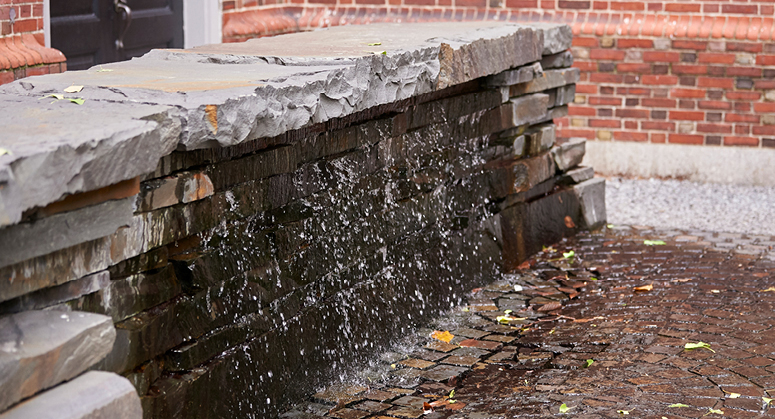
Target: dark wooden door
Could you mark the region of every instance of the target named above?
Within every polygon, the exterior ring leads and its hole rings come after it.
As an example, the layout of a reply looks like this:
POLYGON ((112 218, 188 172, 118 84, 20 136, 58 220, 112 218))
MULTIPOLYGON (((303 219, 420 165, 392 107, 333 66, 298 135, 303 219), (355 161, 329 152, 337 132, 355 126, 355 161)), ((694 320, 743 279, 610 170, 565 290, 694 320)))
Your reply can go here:
POLYGON ((155 48, 179 48, 183 46, 183 0, 80 0, 51 0, 50 5, 52 47, 62 51, 67 58, 68 70, 85 69, 98 64, 124 60, 142 55, 155 48))

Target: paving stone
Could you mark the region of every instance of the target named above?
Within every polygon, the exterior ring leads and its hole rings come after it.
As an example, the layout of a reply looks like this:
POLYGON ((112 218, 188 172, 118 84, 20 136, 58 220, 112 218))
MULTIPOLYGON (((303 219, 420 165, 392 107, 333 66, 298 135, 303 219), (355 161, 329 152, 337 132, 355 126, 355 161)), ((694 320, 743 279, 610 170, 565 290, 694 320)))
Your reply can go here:
POLYGON ((425 348, 432 350, 446 353, 455 350, 459 346, 451 344, 439 341, 433 340, 426 344, 425 348))
POLYGON ((393 401, 393 404, 402 406, 406 406, 416 408, 422 409, 423 405, 427 400, 421 397, 408 396, 404 396, 400 398, 393 401))
POLYGON ((79 375, 106 356, 112 348, 116 334, 113 323, 109 317, 92 313, 48 311, 27 311, 0 318, 0 372, 0 411, 23 399, 79 375))
POLYGON ((488 335, 488 332, 483 332, 479 330, 468 328, 461 328, 453 330, 451 333, 454 335, 477 339, 488 335))
POLYGON ((104 418, 127 419, 141 419, 143 415, 140 400, 134 388, 127 379, 112 373, 91 371, 23 402, 0 414, 1 419, 25 419, 29 418, 52 419, 95 419, 104 418))
POLYGON ((380 412, 392 407, 390 404, 376 402, 374 401, 367 401, 356 404, 352 408, 359 410, 374 413, 380 412))
POLYGON ((426 360, 409 358, 399 362, 399 364, 404 365, 408 367, 420 369, 426 369, 432 366, 437 365, 433 362, 425 361, 426 360))
POLYGON ((467 368, 457 367, 446 365, 439 365, 430 370, 423 372, 422 377, 434 381, 445 381, 453 377, 457 377, 464 373, 464 372, 468 370, 467 368))
POLYGON ((449 356, 442 361, 442 363, 446 364, 462 366, 467 367, 471 367, 479 361, 478 357, 453 356, 449 356))
POLYGON ((370 412, 366 411, 359 410, 347 408, 341 408, 330 413, 330 416, 337 418, 344 419, 360 419, 370 415, 370 412))
POLYGON ((423 410, 421 407, 420 409, 400 406, 396 406, 385 412, 386 414, 392 416, 390 417, 408 418, 412 419, 421 417, 423 414, 423 410))

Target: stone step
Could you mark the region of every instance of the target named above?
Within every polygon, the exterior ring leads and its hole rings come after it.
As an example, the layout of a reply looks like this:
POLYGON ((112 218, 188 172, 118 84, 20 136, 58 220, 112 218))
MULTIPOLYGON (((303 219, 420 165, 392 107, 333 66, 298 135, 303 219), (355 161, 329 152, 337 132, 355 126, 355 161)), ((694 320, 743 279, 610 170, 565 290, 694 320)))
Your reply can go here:
MULTIPOLYGON (((112 348, 116 334, 111 317, 96 314, 79 312, 43 311, 27 311, 0 318, 0 412, 23 399, 77 376, 106 356, 112 348)), ((25 417, 43 417, 33 415, 25 417)))
POLYGON ((131 383, 125 378, 112 373, 97 371, 91 371, 71 381, 58 386, 26 401, 1 414, 0 419, 100 419, 104 418, 117 419, 141 419, 143 415, 139 397, 131 383))

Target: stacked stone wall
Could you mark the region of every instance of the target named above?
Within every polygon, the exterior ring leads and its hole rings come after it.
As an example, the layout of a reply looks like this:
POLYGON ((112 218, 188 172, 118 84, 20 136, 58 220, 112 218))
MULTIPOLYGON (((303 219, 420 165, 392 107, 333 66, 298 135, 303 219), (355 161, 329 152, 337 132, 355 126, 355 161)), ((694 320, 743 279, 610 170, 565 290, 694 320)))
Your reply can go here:
MULTIPOLYGON (((195 67, 221 63, 224 81, 235 68, 246 83, 258 76, 245 71, 245 54, 220 45, 218 53, 195 50, 172 60, 158 54, 106 68, 118 72, 153 67, 142 89, 125 78, 116 86, 94 80, 84 88, 85 100, 116 112, 124 109, 103 94, 143 98, 145 104, 133 110, 136 119, 101 140, 88 140, 94 131, 80 131, 85 143, 75 147, 42 140, 43 151, 31 154, 26 142, 5 138, 0 144, 15 163, 7 165, 1 245, 0 321, 38 313, 98 316, 105 331, 99 359, 84 359, 68 379, 88 368, 122 375, 135 387, 146 418, 272 417, 293 401, 354 366, 367 364, 370 356, 411 327, 461 300, 463 292, 515 267, 537 250, 582 229, 599 227, 605 221, 604 184, 590 168, 578 167, 584 154, 584 139, 557 143, 553 119, 565 116, 580 73, 569 66, 570 27, 545 25, 536 27, 438 26, 450 41, 407 25, 408 39, 428 37, 432 55, 410 50, 411 56, 436 69, 425 92, 377 102, 361 110, 264 137, 218 137, 219 133, 260 132, 264 110, 278 108, 284 96, 241 117, 239 100, 252 101, 254 96, 215 90, 201 94, 215 105, 198 106, 192 89, 184 105, 160 111, 169 93, 152 97, 160 72, 174 62, 188 64, 189 85, 202 85, 195 67), (70 182, 92 185, 51 204, 36 205, 62 189, 41 187, 33 197, 16 187, 50 168, 34 166, 39 156, 83 165, 70 182), (91 176, 100 170, 129 178, 105 186, 91 176), (490 56, 488 63, 472 61, 470 57, 490 56), (209 137, 196 135, 202 121, 209 137), (199 147, 232 141, 232 146, 199 147), (141 150, 157 140, 156 150, 141 150), (125 142, 115 135, 135 135, 125 142)), ((64 88, 90 74, 76 71, 57 78, 18 82, 6 88, 2 100, 32 109, 49 90, 64 88)), ((420 83, 425 66, 406 61, 405 51, 387 42, 396 27, 388 26, 380 36, 392 51, 375 54, 385 68, 408 72, 400 83, 420 83)), ((341 65, 357 67, 376 58, 372 53, 361 58, 364 41, 358 40, 350 62, 337 58, 320 69, 301 64, 298 79, 269 80, 285 88, 298 82, 305 89, 311 71, 336 73, 341 65)), ((351 81, 328 76, 324 99, 330 115, 336 92, 349 93, 366 78, 386 79, 370 68, 351 81)), ((76 131, 92 117, 74 115, 80 105, 64 101, 46 105, 56 115, 69 116, 76 131)), ((0 417, 17 415, 61 386, 14 406, 0 417)), ((281 118, 292 122, 299 102, 295 102, 281 118)), ((329 35, 343 40, 351 33, 342 28, 329 35)), ((53 380, 31 388, 41 391, 62 381, 53 380)), ((338 97, 353 109, 360 107, 350 96, 338 97)), ((290 54, 281 65, 285 68, 301 56, 290 54)), ((35 392, 5 400, 4 408, 35 392)), ((269 88, 262 84, 247 91, 264 92, 269 88)), ((61 179, 37 179, 58 186, 61 179)), ((100 125, 95 136, 106 136, 100 125)), ((58 166, 63 176, 70 167, 58 166)))

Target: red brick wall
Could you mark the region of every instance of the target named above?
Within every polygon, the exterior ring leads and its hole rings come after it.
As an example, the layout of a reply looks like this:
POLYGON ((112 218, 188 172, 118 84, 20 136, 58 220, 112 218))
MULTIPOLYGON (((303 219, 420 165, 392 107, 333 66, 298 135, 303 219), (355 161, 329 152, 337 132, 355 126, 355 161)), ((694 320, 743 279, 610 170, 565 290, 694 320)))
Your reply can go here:
POLYGON ((5 36, 13 34, 30 33, 38 33, 40 37, 39 41, 43 45, 43 0, 0 0, 0 36, 5 36), (16 14, 14 23, 11 25, 10 16, 10 12, 13 7, 16 14))
POLYGON ((31 76, 63 72, 66 68, 65 57, 59 51, 44 47, 43 0, 0 0, 0 85, 22 78, 31 76), (12 9, 16 13, 12 24, 10 17, 12 9))
POLYGON ((508 21, 553 21, 570 23, 574 30, 574 65, 582 70, 575 103, 570 108, 570 115, 557 121, 562 137, 576 136, 602 140, 759 147, 775 147, 775 0, 751 1, 739 0, 608 1, 588 0, 224 0, 224 41, 232 42, 254 37, 334 25, 386 21, 476 20, 493 19, 508 21))

